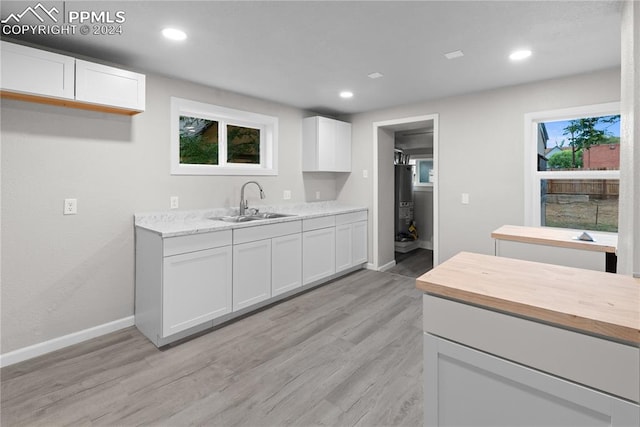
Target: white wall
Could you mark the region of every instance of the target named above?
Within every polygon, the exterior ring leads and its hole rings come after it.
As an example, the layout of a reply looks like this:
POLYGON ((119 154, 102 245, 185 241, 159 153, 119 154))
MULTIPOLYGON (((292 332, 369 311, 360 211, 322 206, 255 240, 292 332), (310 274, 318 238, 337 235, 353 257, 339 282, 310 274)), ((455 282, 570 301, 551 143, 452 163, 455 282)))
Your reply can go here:
POLYGON ((620 195, 619 228, 620 232, 618 250, 618 272, 624 274, 640 277, 640 148, 637 143, 640 138, 640 69, 640 3, 633 1, 626 1, 623 8, 621 27, 621 51, 622 55, 621 78, 621 153, 620 174, 621 178, 620 195))
MULTIPOLYGON (((133 117, 129 117, 13 101, 2 100, 1 146, 2 224, 1 353, 5 353, 132 315, 134 307, 134 266, 133 213, 169 209, 169 196, 179 196, 181 210, 238 205, 241 185, 248 177, 171 176, 169 153, 170 96, 175 96, 279 117, 279 175, 274 177, 257 177, 267 196, 263 204, 283 203, 282 190, 292 190, 292 202, 315 199, 315 192, 320 190, 322 199, 336 199, 335 174, 302 174, 300 144, 304 111, 220 90, 152 75, 147 75, 147 111, 133 117), (78 198, 78 215, 62 216, 63 198, 78 198)), ((249 187, 247 194, 250 205, 260 204, 258 194, 249 187)))
MULTIPOLYGON (((373 169, 373 122, 439 113, 439 162, 439 221, 440 263, 462 250, 489 254, 493 253, 493 242, 489 234, 503 224, 522 224, 524 216, 523 188, 524 184, 523 157, 524 113, 620 100, 620 70, 616 68, 587 74, 453 97, 379 111, 358 114, 351 117, 353 133, 354 171, 349 177, 338 177, 338 200, 349 201, 372 208, 372 180, 362 176, 361 169, 373 169), (470 194, 470 205, 462 205, 460 199, 463 192, 470 194)), ((381 215, 378 220, 382 224, 392 220, 381 215)), ((372 242, 369 249, 372 255, 372 242)))

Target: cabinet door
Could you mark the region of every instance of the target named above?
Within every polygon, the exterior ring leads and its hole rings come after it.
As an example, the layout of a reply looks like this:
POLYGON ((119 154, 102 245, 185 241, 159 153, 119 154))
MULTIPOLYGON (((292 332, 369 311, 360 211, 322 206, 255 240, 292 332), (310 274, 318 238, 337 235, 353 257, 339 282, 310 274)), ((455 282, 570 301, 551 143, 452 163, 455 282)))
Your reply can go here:
POLYGON ((271 290, 271 296, 276 296, 291 290, 302 286, 302 235, 300 233, 279 237, 272 239, 272 267, 271 290))
POLYGON ((353 266, 352 251, 352 224, 344 224, 342 225, 336 226, 335 245, 336 263, 336 272, 340 272, 353 266))
POLYGON ((259 241, 241 244, 233 246, 233 310, 236 311, 252 305, 270 298, 271 294, 271 238, 259 241))
POLYGON ((75 59, 71 57, 2 41, 1 46, 1 80, 2 90, 27 94, 74 100, 74 69, 75 59))
POLYGON ((367 221, 361 221, 352 224, 352 229, 351 233, 352 241, 352 265, 358 265, 368 261, 367 227, 367 221))
POLYGON ((334 161, 334 170, 341 172, 351 172, 351 124, 349 123, 339 121, 335 121, 334 161))
POLYGON ((305 232, 303 234, 303 285, 309 284, 315 281, 329 276, 335 273, 335 227, 332 227, 305 232))
POLYGON ((163 269, 162 320, 162 330, 165 337, 231 312, 232 280, 232 250, 230 246, 165 257, 163 269))
POLYGON ((332 171, 335 167, 335 151, 336 129, 336 121, 334 120, 322 117, 318 117, 317 151, 318 155, 318 170, 323 171, 332 171))
POLYGON ((424 402, 425 426, 452 425, 519 426, 640 426, 640 409, 638 405, 545 373, 425 333, 424 338, 424 402))
POLYGON ((125 108, 140 111, 145 110, 145 75, 86 61, 76 60, 76 100, 96 104, 125 108))

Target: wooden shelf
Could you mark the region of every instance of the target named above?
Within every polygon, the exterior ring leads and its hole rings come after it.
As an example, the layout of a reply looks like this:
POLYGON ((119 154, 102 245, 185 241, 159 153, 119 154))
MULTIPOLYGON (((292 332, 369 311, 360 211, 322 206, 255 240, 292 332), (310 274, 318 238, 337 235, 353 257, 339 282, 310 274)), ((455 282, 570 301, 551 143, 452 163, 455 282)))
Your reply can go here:
POLYGON ((45 97, 41 96, 17 93, 6 91, 0 91, 0 98, 5 99, 9 99, 57 106, 100 112, 132 116, 140 113, 141 111, 120 108, 100 105, 71 100, 45 97))

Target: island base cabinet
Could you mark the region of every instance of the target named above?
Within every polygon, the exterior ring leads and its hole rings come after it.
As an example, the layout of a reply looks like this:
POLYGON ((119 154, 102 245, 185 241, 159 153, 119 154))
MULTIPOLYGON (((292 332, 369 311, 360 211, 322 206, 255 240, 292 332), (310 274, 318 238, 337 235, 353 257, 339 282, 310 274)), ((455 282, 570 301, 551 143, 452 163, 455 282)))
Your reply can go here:
POLYGON ((425 333, 424 340, 424 426, 540 426, 640 426, 640 407, 635 404, 592 389, 462 345, 425 333))
POLYGON ((233 250, 234 261, 233 262, 233 311, 237 311, 265 300, 271 297, 271 239, 266 239, 248 243, 234 245, 233 250))
POLYGON ((162 318, 163 336, 168 336, 187 329, 231 312, 231 293, 232 251, 231 246, 224 247, 165 257, 163 263, 163 314, 162 318))

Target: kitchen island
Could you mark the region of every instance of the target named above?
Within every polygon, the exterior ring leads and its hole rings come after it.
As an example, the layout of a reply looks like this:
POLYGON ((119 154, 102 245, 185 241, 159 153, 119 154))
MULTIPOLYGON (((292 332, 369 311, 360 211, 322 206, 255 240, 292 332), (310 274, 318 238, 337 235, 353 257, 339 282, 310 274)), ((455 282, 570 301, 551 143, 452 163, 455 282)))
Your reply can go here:
POLYGON ((640 420, 640 283, 629 277, 568 267, 462 252, 417 279, 417 288, 424 292, 424 426, 462 425, 521 426, 639 426, 640 420))
POLYGON ((617 264, 617 233, 605 232, 587 231, 594 241, 579 240, 578 238, 585 230, 570 229, 553 227, 533 227, 525 226, 505 225, 492 232, 491 237, 495 239, 495 255, 507 257, 594 270, 599 271, 616 272, 617 264))

